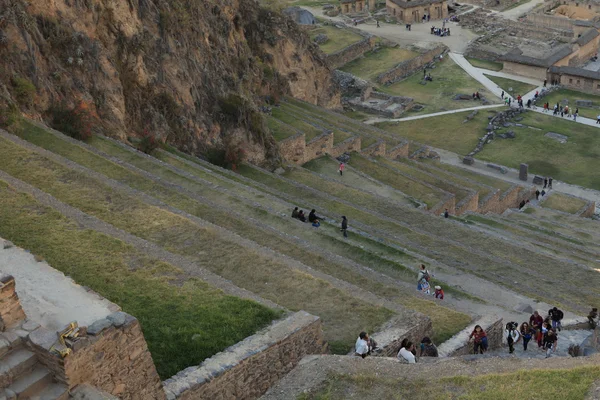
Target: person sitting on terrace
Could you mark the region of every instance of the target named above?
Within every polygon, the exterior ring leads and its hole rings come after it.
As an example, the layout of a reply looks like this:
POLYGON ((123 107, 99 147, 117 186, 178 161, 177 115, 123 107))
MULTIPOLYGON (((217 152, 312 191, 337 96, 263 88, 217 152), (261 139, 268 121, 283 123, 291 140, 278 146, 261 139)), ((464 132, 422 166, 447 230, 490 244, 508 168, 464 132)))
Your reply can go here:
POLYGON ((292 218, 296 218, 297 219, 299 214, 298 207, 297 208, 296 206, 292 212, 291 216, 292 218))
POLYGON ((313 221, 318 220, 319 220, 323 218, 316 215, 316 210, 314 209, 313 208, 309 214, 308 218, 309 222, 315 222, 313 221))
POLYGON ((300 210, 298 214, 298 217, 297 217, 300 221, 305 222, 306 222, 306 217, 303 211, 304 210, 300 210))

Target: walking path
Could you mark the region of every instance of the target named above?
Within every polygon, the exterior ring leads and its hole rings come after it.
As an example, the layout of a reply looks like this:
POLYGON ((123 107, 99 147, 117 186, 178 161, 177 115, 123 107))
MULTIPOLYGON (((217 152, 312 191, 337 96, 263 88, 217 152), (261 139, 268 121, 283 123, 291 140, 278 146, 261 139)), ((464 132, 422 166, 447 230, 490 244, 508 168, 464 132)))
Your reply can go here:
POLYGON ((505 107, 504 104, 492 104, 494 105, 475 106, 477 107, 464 108, 453 110, 438 112, 437 113, 425 114, 407 117, 401 118, 373 118, 363 122, 363 123, 368 124, 373 124, 383 122, 397 122, 415 120, 426 118, 451 114, 462 112, 503 107, 505 107))
POLYGON ((520 16, 530 11, 534 8, 540 4, 544 3, 544 0, 532 0, 528 2, 512 9, 497 13, 505 18, 513 20, 517 20, 520 16))

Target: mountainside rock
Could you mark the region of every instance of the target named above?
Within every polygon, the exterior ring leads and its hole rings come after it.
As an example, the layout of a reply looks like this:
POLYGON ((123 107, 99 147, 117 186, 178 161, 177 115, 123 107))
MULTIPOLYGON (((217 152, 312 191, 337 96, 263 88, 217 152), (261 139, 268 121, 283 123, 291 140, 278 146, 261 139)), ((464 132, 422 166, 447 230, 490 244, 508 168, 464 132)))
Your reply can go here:
POLYGON ((256 1, 226 0, 0 0, 0 114, 19 110, 34 118, 52 122, 52 105, 72 109, 83 103, 96 119, 94 128, 108 135, 122 139, 148 132, 160 141, 166 142, 190 153, 201 153, 213 149, 242 148, 248 161, 257 163, 277 158, 277 147, 257 106, 265 97, 275 101, 284 94, 327 107, 339 106, 339 95, 331 82, 331 71, 323 54, 302 30, 289 18, 259 6, 256 1))

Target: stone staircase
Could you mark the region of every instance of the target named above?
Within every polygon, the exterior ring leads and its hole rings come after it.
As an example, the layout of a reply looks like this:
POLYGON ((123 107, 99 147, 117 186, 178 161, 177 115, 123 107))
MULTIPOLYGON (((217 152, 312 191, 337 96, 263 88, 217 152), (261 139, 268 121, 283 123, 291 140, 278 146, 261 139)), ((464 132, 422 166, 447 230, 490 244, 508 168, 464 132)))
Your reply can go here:
POLYGON ((69 398, 68 387, 56 382, 52 373, 39 362, 36 355, 26 347, 26 343, 28 331, 12 328, 0 334, 0 400, 65 400, 69 398))

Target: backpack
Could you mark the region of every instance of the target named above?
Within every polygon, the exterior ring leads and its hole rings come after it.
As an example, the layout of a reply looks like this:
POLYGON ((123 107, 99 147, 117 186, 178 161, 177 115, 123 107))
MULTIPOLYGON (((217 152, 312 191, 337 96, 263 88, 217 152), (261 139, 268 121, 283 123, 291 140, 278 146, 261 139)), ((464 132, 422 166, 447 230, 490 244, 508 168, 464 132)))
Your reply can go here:
POLYGON ((423 271, 423 279, 424 279, 428 282, 430 281, 431 277, 428 270, 424 270, 426 271, 423 271))

